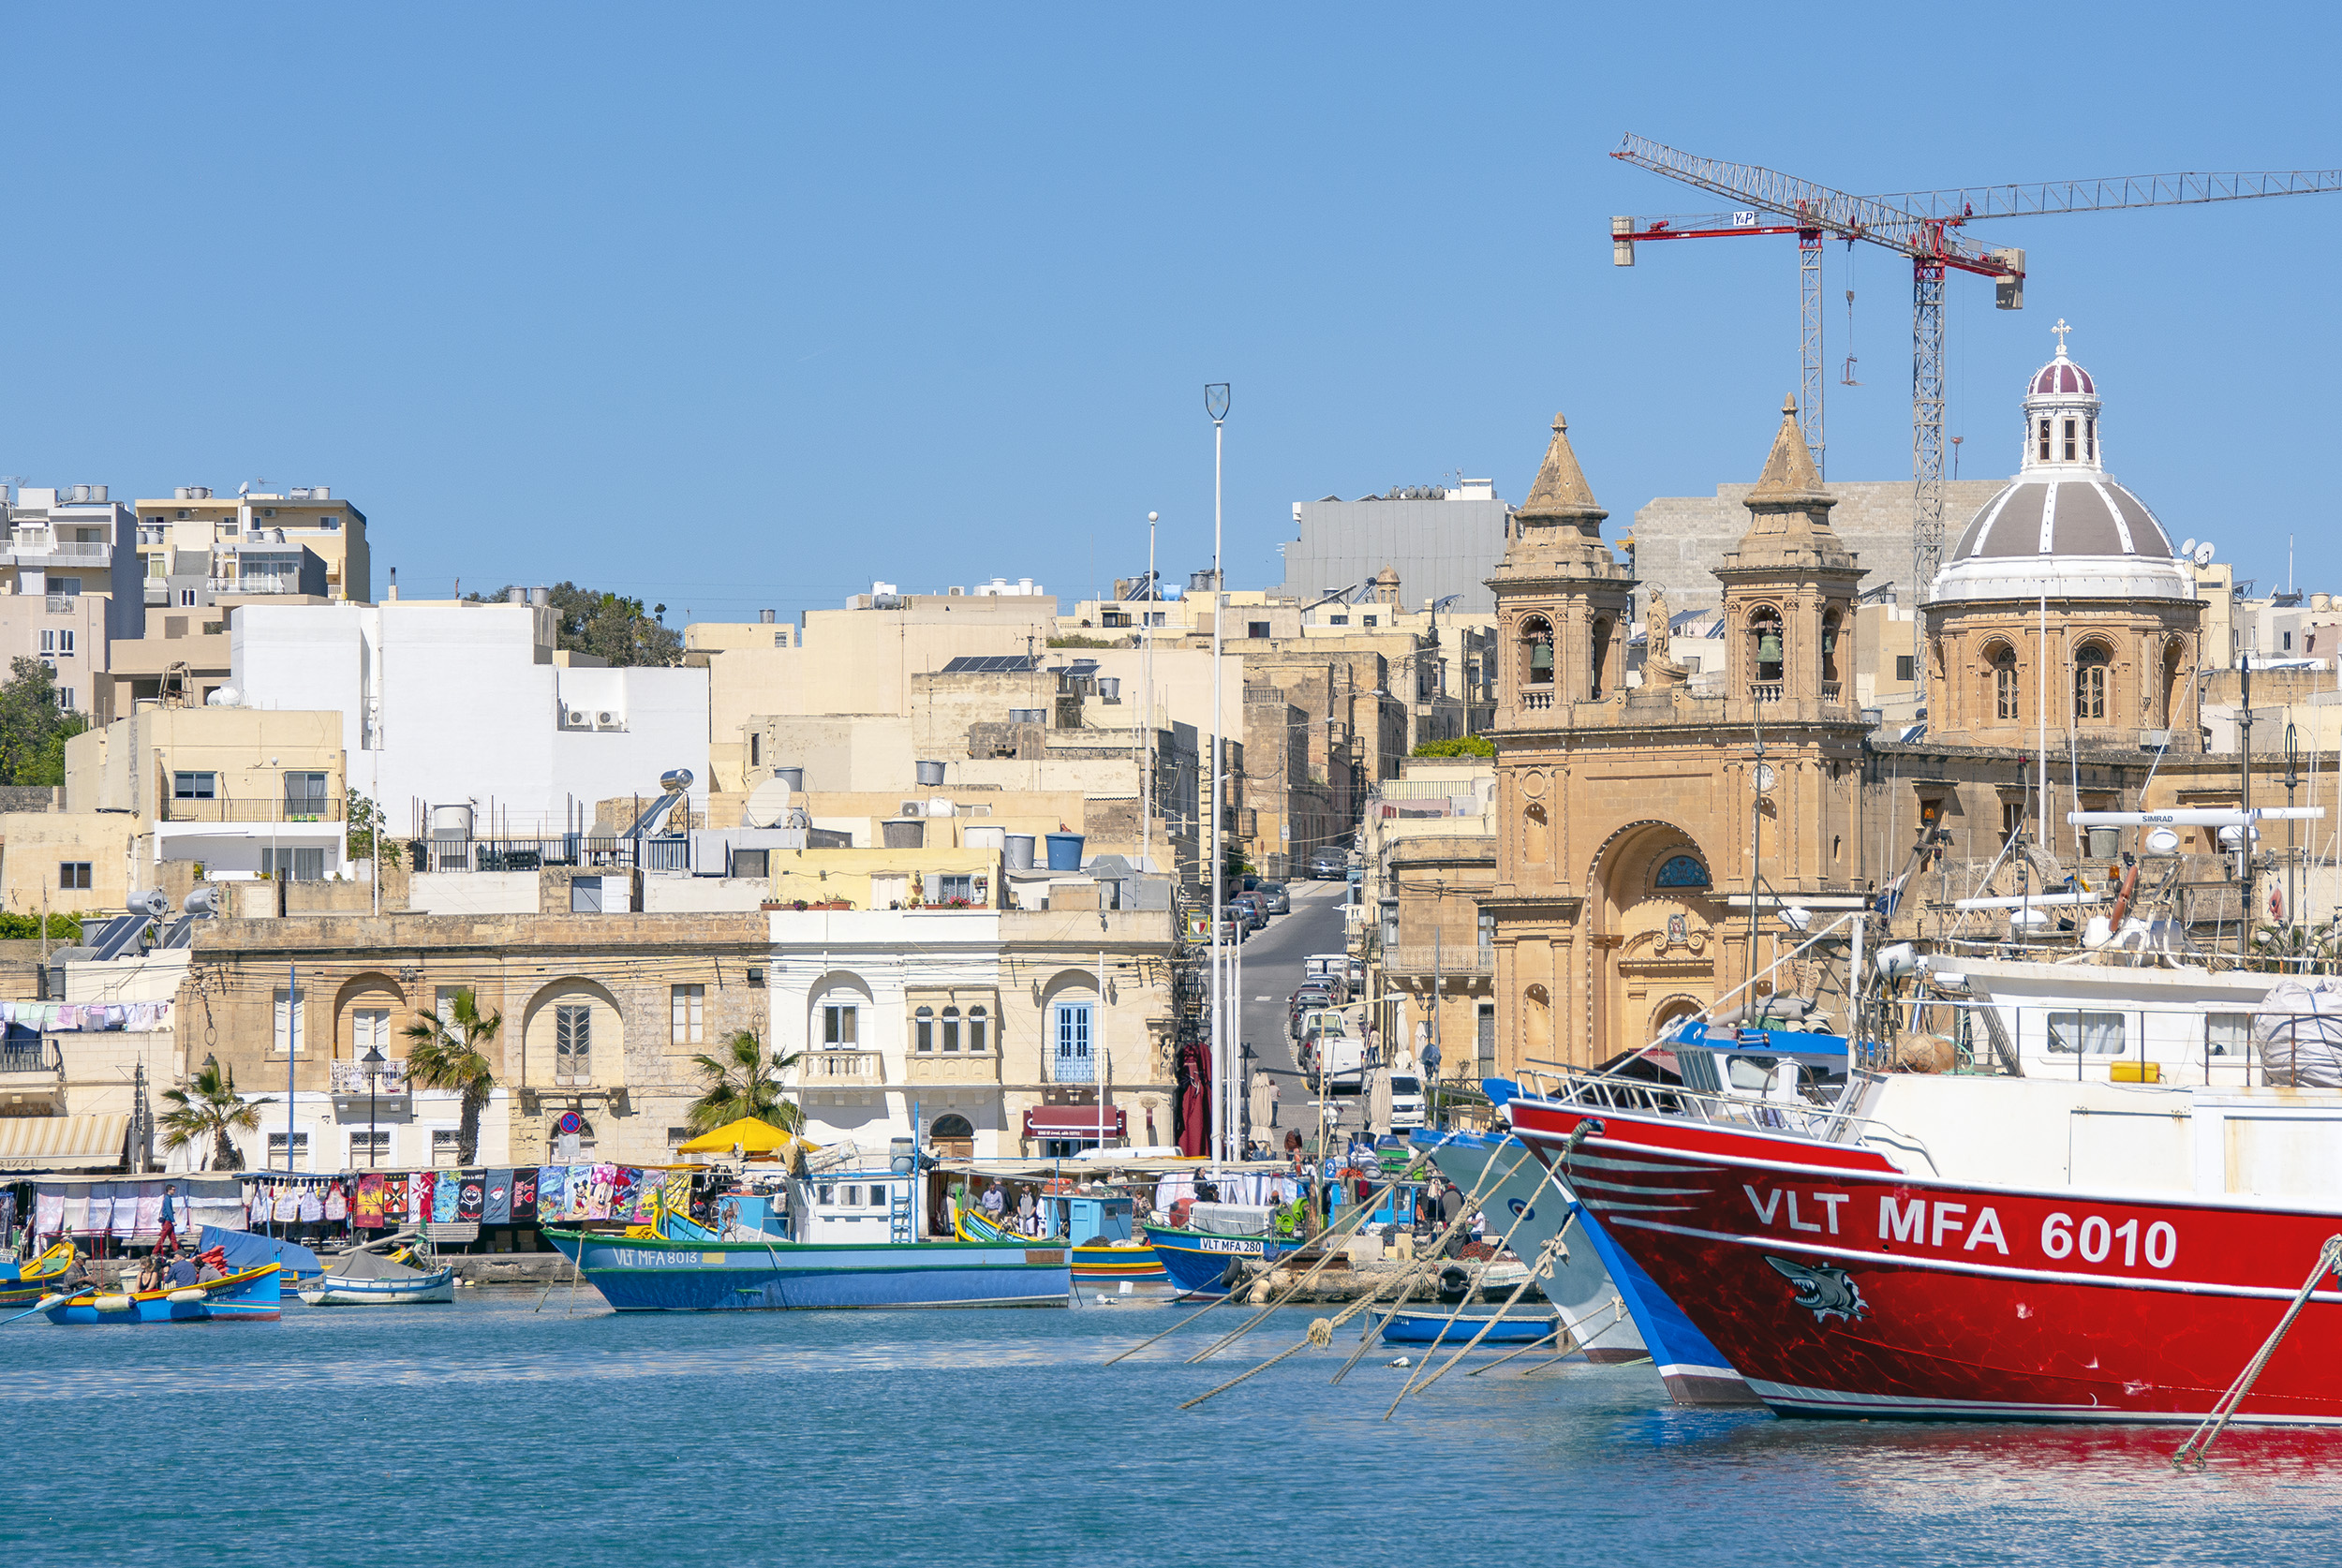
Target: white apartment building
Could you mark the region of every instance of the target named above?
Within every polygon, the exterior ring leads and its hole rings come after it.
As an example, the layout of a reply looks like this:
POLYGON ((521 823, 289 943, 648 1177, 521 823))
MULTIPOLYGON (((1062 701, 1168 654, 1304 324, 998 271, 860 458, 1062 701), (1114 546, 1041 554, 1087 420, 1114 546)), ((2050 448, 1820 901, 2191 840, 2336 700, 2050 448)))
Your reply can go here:
POLYGON ((393 600, 381 604, 241 605, 230 625, 230 683, 236 703, 252 707, 340 711, 350 788, 380 804, 393 838, 424 831, 431 806, 469 806, 478 836, 536 836, 589 826, 594 802, 630 795, 656 799, 661 775, 677 767, 692 771, 691 805, 704 811, 708 789, 709 676, 705 668, 593 668, 556 648, 556 614, 545 604, 393 600))

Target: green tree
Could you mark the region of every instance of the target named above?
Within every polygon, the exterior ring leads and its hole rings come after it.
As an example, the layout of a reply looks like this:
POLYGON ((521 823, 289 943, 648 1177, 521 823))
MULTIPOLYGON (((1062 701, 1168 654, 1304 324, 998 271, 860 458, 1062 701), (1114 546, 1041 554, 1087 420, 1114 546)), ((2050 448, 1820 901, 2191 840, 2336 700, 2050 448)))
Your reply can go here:
MULTIPOLYGON (((38 915, 0 912, 0 939, 39 939, 42 936, 42 921, 38 915)), ((82 934, 82 922, 78 915, 52 912, 49 917, 47 936, 50 940, 79 944, 82 934)))
POLYGON ((84 715, 59 708, 54 671, 36 658, 17 658, 11 660, 9 679, 0 685, 0 785, 56 786, 65 782, 64 743, 90 728, 84 715))
POLYGON ((693 1133, 702 1133, 745 1117, 751 1117, 796 1133, 803 1120, 798 1107, 786 1100, 778 1073, 800 1061, 798 1053, 767 1060, 757 1032, 744 1029, 730 1034, 718 1053, 699 1055, 691 1060, 705 1087, 687 1110, 687 1124, 693 1133))
POLYGON ((500 1034, 501 1014, 480 1013, 471 988, 457 990, 445 1019, 435 1013, 421 1013, 401 1031, 410 1045, 406 1066, 408 1082, 426 1088, 461 1091, 457 1163, 469 1165, 477 1154, 480 1117, 497 1083, 488 1053, 500 1034))
POLYGON ((169 1107, 158 1119, 167 1150, 209 1140, 213 1148, 209 1168, 219 1171, 243 1170, 245 1162, 231 1135, 236 1132, 251 1132, 259 1127, 260 1107, 275 1102, 271 1096, 245 1102, 235 1090, 231 1071, 209 1057, 194 1075, 187 1089, 166 1089, 161 1097, 169 1107))
POLYGON ((348 791, 346 810, 348 843, 348 858, 353 862, 371 861, 375 854, 377 836, 384 819, 380 806, 363 794, 353 790, 348 791))
MULTIPOLYGON (((674 666, 682 662, 681 634, 663 625, 664 603, 646 607, 642 599, 584 588, 566 581, 553 586, 547 598, 557 617, 556 645, 564 650, 599 658, 613 666, 674 666)), ((471 602, 499 602, 509 599, 511 584, 489 593, 466 596, 471 602)))
POLYGON ((1418 758, 1450 758, 1464 757, 1492 759, 1496 753, 1492 742, 1485 735, 1472 734, 1454 738, 1422 742, 1414 748, 1412 755, 1418 758))

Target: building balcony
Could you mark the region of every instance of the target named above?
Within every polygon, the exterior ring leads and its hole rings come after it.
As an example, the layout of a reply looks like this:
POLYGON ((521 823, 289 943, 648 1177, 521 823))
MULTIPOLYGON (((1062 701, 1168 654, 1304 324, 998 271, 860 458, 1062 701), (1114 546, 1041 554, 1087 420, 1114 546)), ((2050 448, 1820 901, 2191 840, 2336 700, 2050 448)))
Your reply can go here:
POLYGON ((1527 690, 1522 695, 1522 706, 1529 711, 1546 711, 1551 709, 1553 703, 1553 692, 1549 688, 1527 690))
POLYGON ((32 1043, 0 1049, 0 1115, 18 1116, 61 1114, 65 1105, 65 1078, 61 1051, 55 1043, 32 1043))
MULTIPOLYGON (((332 1087, 334 1093, 364 1095, 368 1089, 368 1074, 360 1060, 337 1058, 329 1064, 332 1087)), ((389 1060, 371 1075, 374 1093, 379 1096, 403 1095, 408 1091, 403 1060, 389 1060)))
POLYGON ((1822 703, 1835 704, 1842 701, 1842 683, 1834 681, 1824 681, 1819 685, 1822 703))
POLYGON ((45 612, 52 614, 76 614, 82 611, 82 596, 51 592, 45 595, 45 612))
POLYGON ((340 796, 306 797, 292 799, 171 799, 162 803, 161 821, 180 822, 254 823, 334 822, 343 821, 344 802, 340 796))
POLYGON ((878 1086, 885 1082, 882 1055, 876 1051, 850 1050, 820 1050, 806 1053, 798 1066, 803 1083, 809 1087, 858 1087, 878 1086))
POLYGON ((22 567, 93 568, 111 564, 112 546, 110 542, 58 540, 45 534, 17 534, 7 542, 6 552, 11 563, 22 567))
POLYGON ((243 595, 299 594, 304 591, 298 576, 290 574, 249 573, 235 577, 216 577, 206 580, 211 592, 243 595))
POLYGON ((905 1082, 912 1084, 971 1085, 993 1085, 1001 1082, 1001 1058, 997 1053, 914 1053, 905 1058, 905 1082))
POLYGON ((1750 701, 1762 704, 1779 703, 1784 700, 1785 688, 1784 682, 1753 682, 1749 688, 1750 701))
POLYGON ((1430 976, 1435 973, 1461 978, 1487 977, 1493 973, 1493 952, 1468 945, 1441 945, 1436 948, 1432 945, 1396 945, 1386 949, 1381 965, 1386 973, 1430 976))

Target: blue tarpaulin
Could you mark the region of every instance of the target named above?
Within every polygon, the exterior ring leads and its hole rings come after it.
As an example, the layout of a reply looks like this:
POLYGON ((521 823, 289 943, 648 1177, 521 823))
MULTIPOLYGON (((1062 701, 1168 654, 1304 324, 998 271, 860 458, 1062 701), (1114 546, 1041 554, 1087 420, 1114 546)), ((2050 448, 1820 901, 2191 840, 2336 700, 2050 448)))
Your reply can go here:
POLYGON ((274 1262, 286 1265, 296 1277, 322 1274, 322 1265, 316 1253, 304 1246, 254 1233, 206 1225, 201 1228, 200 1250, 208 1251, 216 1246, 224 1250, 230 1273, 274 1262))

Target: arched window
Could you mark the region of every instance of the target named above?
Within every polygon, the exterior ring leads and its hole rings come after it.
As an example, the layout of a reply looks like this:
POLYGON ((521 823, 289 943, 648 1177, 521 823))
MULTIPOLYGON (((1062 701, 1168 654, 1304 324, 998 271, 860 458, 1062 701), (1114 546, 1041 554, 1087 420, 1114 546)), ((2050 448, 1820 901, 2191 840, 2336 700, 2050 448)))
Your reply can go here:
POLYGON ((961 1013, 956 1006, 946 1006, 941 1013, 941 1050, 946 1053, 959 1053, 961 1044, 961 1013))
POLYGON ((1522 678, 1525 684, 1532 686, 1549 686, 1554 679, 1554 635, 1550 623, 1542 616, 1531 616, 1523 623, 1521 636, 1524 658, 1522 678))
POLYGON ((986 1008, 979 1005, 970 1008, 968 1023, 968 1049, 970 1053, 980 1054, 988 1050, 988 1016, 986 1008))
POLYGON ((1993 674, 1996 717, 2001 719, 2013 719, 2021 717, 2020 693, 2016 656, 2013 648, 2005 643, 1994 644, 1986 654, 1993 674))
POLYGON ((1589 695, 1592 700, 1600 701, 1605 694, 1607 661, 1611 635, 1611 622, 1606 618, 1598 618, 1593 622, 1589 695))
POLYGON ((2064 420, 2063 437, 2063 461, 2073 462, 2078 459, 2078 421, 2072 417, 2064 420))
POLYGON ((2183 643, 2174 638, 2167 645, 2164 653, 2161 688, 2158 705, 2160 728, 2169 729, 2175 721, 2174 710, 2180 682, 2184 654, 2183 643))
POLYGON ((1840 681, 1837 655, 1842 618, 1839 613, 1833 611, 1824 617, 1821 641, 1821 678, 1823 682, 1834 684, 1840 681))
POLYGON ((2095 436, 2095 417, 2089 417, 2084 420, 2084 444, 2085 459, 2093 464, 2097 461, 2095 436))
POLYGON ((2078 720, 2103 720, 2107 716, 2107 676, 2111 652, 2104 644, 2093 642, 2083 643, 2075 654, 2074 717, 2078 720))
POLYGON ((2039 461, 2048 461, 2051 456, 2052 436, 2052 422, 2044 417, 2038 422, 2038 456, 2039 461))
MULTIPOLYGON (((1775 610, 1766 607, 1757 609, 1751 616, 1748 625, 1752 671, 1756 683, 1776 686, 1783 681, 1786 658, 1786 646, 1781 617, 1775 610)), ((1776 689, 1771 695, 1776 700, 1780 694, 1776 689)))
POLYGON ((935 1015, 932 1007, 923 1006, 916 1009, 913 1017, 914 1051, 921 1053, 931 1053, 935 1047, 935 1015))
POLYGON ((1705 888, 1711 886, 1711 878, 1705 865, 1696 855, 1678 854, 1669 857, 1661 864, 1654 878, 1654 886, 1661 888, 1705 888))

